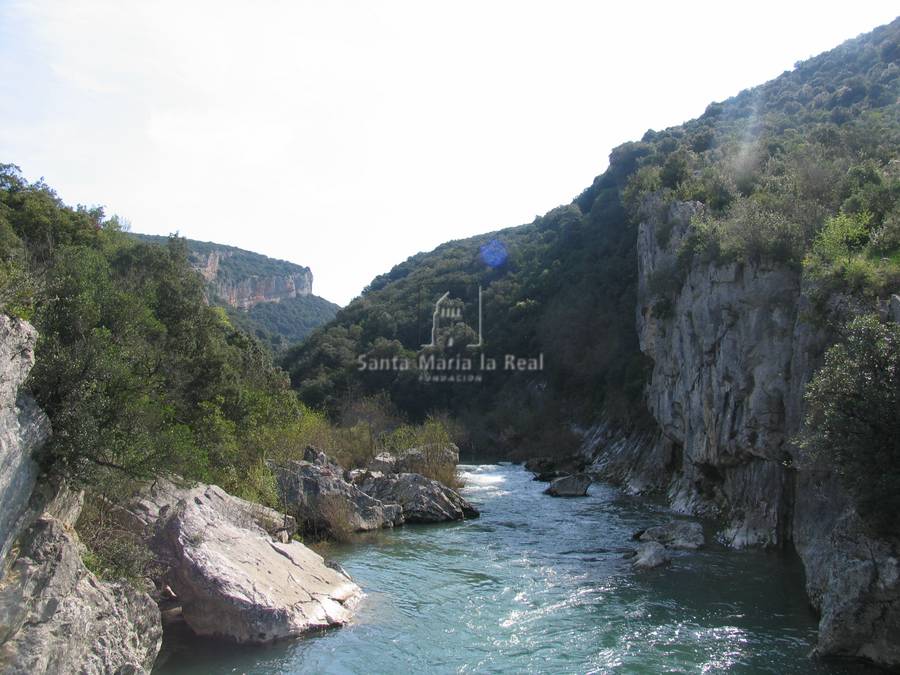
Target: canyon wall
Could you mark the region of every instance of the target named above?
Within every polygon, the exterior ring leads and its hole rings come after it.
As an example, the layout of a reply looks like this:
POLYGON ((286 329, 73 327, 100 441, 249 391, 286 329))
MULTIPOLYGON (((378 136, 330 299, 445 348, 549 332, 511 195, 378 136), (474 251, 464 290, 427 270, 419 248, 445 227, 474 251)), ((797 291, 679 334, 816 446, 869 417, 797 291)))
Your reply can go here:
POLYGON ((243 309, 247 309, 264 302, 277 302, 290 298, 311 295, 313 278, 310 268, 302 267, 288 263, 280 263, 284 271, 273 273, 253 273, 237 275, 227 271, 227 261, 235 256, 264 258, 256 254, 240 251, 236 252, 228 249, 216 249, 204 254, 196 253, 192 254, 192 263, 205 279, 212 294, 232 307, 243 309))
POLYGON ((675 274, 679 247, 700 204, 676 203, 667 207, 652 203, 638 233, 639 282, 637 320, 641 351, 653 360, 652 374, 646 391, 648 406, 659 430, 630 436, 599 425, 585 443, 596 475, 622 483, 632 491, 664 490, 674 511, 721 519, 720 541, 729 546, 794 547, 805 565, 809 600, 820 613, 819 652, 862 657, 887 665, 900 665, 900 542, 870 537, 830 470, 791 442, 803 423, 803 394, 829 342, 826 333, 808 320, 810 314, 799 271, 779 264, 694 262, 675 274), (668 279, 669 288, 660 290, 660 279, 668 279))

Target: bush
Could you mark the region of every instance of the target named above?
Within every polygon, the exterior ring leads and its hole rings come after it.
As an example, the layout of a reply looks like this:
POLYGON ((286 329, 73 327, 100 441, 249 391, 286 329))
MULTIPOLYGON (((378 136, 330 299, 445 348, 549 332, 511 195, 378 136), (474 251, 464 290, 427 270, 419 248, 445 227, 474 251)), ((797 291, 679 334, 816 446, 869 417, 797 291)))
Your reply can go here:
POLYGON ((899 534, 900 532, 900 451, 900 326, 892 323, 884 324, 874 315, 855 318, 848 326, 844 340, 827 351, 824 364, 807 387, 806 398, 808 405, 801 445, 833 466, 843 485, 854 500, 860 514, 880 534, 899 534))
POLYGON ((828 220, 814 242, 813 249, 814 254, 827 263, 834 266, 842 264, 849 265, 854 255, 862 251, 869 239, 869 224, 871 217, 868 213, 864 212, 859 214, 850 214, 842 213, 828 220))

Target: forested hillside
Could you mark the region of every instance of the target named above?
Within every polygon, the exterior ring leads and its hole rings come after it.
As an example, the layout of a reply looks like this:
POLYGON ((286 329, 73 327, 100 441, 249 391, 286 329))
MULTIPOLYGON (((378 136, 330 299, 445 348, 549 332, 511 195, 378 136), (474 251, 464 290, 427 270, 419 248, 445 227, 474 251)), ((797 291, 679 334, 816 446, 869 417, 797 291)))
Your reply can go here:
POLYGON ((50 418, 54 433, 41 458, 44 469, 94 489, 113 490, 125 481, 172 473, 215 482, 252 499, 271 500, 271 485, 263 468, 260 444, 252 442, 261 432, 302 416, 284 375, 272 365, 269 353, 247 334, 235 328, 222 308, 206 304, 203 279, 192 269, 185 240, 170 238, 164 246, 141 242, 120 231, 118 220, 105 218, 102 209, 69 208, 43 183, 28 184, 12 164, 0 168, 0 288, 3 312, 27 318, 40 330, 35 363, 28 387, 50 418))
MULTIPOLYGON (((640 221, 663 216, 674 202, 697 202, 701 212, 678 255, 678 263, 656 274, 652 288, 659 298, 653 312, 665 314, 694 257, 722 262, 751 259, 802 268, 823 322, 847 319, 829 315, 829 298, 848 293, 870 307, 897 287, 900 270, 900 171, 896 162, 900 133, 897 99, 900 88, 900 20, 798 65, 775 80, 708 107, 699 118, 619 146, 610 155, 608 169, 571 202, 526 225, 447 244, 413 257, 373 280, 363 295, 284 359, 285 366, 305 402, 334 409, 348 390, 368 392, 386 388, 401 409, 416 417, 443 408, 463 418, 481 449, 503 447, 528 451, 564 450, 575 441, 565 432, 572 423, 589 423, 602 415, 626 427, 650 424, 642 398, 651 363, 639 350, 635 326, 637 281, 636 238, 640 221), (481 382, 447 384, 421 381, 415 370, 360 371, 357 356, 415 357, 428 334, 432 303, 447 291, 452 298, 470 297, 479 284, 483 289, 484 350, 497 354, 545 355, 543 372, 495 372, 481 382), (504 254, 485 257, 496 248, 504 254)), ((472 342, 473 322, 467 317, 458 328, 465 341, 472 342)), ((437 351, 450 356, 459 353, 459 339, 453 348, 442 342, 437 351)), ((665 241, 667 224, 661 224, 659 235, 665 241)))

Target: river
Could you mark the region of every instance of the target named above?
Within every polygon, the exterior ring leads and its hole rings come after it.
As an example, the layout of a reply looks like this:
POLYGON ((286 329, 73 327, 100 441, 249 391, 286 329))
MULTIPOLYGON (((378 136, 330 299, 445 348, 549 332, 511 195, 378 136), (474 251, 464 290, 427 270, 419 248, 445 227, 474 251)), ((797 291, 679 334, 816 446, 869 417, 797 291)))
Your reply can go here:
POLYGON ((667 521, 671 517, 662 506, 624 495, 612 487, 594 483, 587 498, 561 499, 542 495, 545 484, 535 482, 520 466, 491 464, 459 467, 466 485, 462 493, 482 510, 481 519, 440 526, 409 526, 361 536, 351 544, 329 547, 325 555, 340 562, 366 593, 353 624, 298 640, 261 647, 242 647, 188 636, 181 630, 168 630, 156 670, 157 675, 237 673, 475 673, 500 672, 583 673, 869 673, 869 668, 840 662, 824 663, 807 658, 815 642, 816 620, 804 596, 802 567, 794 556, 759 551, 734 552, 713 544, 697 552, 678 552, 669 567, 634 573, 622 554, 635 530, 667 521))

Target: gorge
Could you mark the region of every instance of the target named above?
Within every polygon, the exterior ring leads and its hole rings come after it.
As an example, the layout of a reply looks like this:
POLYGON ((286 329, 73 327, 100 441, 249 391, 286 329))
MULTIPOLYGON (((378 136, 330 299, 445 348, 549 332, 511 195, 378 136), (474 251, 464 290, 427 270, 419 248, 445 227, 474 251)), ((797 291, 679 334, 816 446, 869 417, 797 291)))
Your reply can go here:
POLYGON ((344 309, 313 296, 310 269, 220 244, 129 234, 100 208, 69 207, 43 182, 28 183, 14 165, 0 165, 0 664, 12 673, 398 671, 427 666, 434 671, 656 672, 667 667, 692 671, 865 673, 900 665, 900 19, 802 63, 770 82, 708 106, 701 117, 614 148, 607 169, 574 199, 525 225, 446 243, 380 274, 344 309), (440 325, 441 302, 454 308, 440 325))

